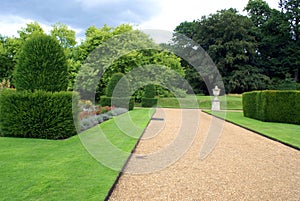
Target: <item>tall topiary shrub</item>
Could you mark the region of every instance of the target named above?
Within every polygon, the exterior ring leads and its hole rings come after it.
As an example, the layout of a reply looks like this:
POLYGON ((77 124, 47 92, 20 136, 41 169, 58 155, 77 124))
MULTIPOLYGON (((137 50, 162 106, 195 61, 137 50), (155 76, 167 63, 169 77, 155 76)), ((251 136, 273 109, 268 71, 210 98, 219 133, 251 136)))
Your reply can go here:
POLYGON ((111 78, 111 79, 108 84, 106 90, 106 96, 109 97, 127 97, 129 93, 129 87, 128 80, 125 78, 123 73, 115 73, 111 78))
POLYGON ((68 72, 65 54, 62 48, 57 41, 53 38, 49 36, 45 35, 35 35, 27 40, 22 47, 18 60, 14 76, 15 80, 15 85, 17 90, 27 90, 32 91, 37 90, 41 90, 53 92, 60 91, 66 91, 68 84, 68 72))
POLYGON ((144 97, 142 99, 142 107, 152 107, 156 105, 157 105, 157 99, 155 97, 156 93, 156 89, 154 85, 152 84, 148 85, 146 85, 145 90, 144 97))
POLYGON ((134 109, 134 100, 130 97, 130 93, 129 84, 127 79, 124 75, 123 73, 115 73, 108 84, 106 90, 106 96, 102 96, 100 99, 100 104, 103 106, 113 106, 122 108, 126 108, 130 110, 134 109))
POLYGON ((150 85, 146 85, 145 88, 145 93, 144 97, 147 98, 155 98, 156 93, 156 89, 154 85, 152 84, 148 84, 150 85))

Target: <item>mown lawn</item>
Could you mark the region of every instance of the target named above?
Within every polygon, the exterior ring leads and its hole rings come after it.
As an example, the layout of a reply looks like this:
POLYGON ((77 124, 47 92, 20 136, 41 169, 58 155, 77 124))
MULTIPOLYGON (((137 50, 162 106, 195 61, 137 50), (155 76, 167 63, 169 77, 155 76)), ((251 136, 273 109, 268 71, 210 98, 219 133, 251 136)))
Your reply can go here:
MULTIPOLYGON (((212 96, 199 96, 201 95, 193 96, 190 95, 185 98, 177 98, 179 99, 173 98, 159 98, 158 101, 158 107, 167 108, 195 108, 210 109, 213 98, 212 96)), ((225 96, 220 96, 219 98, 221 102, 221 109, 234 110, 242 110, 242 96, 240 95, 227 95, 225 96)))
MULTIPOLYGON (((220 117, 227 120, 228 121, 249 129, 259 133, 270 138, 274 139, 287 144, 293 147, 300 149, 300 125, 282 123, 266 122, 261 121, 250 118, 245 117, 243 116, 243 112, 226 112, 226 114, 223 112, 213 112, 213 115, 220 117)), ((212 112, 208 110, 204 111, 211 114, 212 112)))
MULTIPOLYGON (((80 201, 85 200, 93 200, 98 201, 104 199, 115 180, 118 174, 118 172, 104 166, 92 157, 83 146, 78 135, 61 141, 34 139, 10 138, 0 137, 0 200, 10 201, 27 200, 76 200, 80 201)), ((100 125, 102 130, 111 141, 125 151, 130 152, 138 140, 123 134, 115 125, 116 119, 112 119, 100 125), (114 137, 118 135, 124 137, 114 137)), ((130 112, 131 118, 135 125, 141 128, 145 128, 151 117, 154 111, 147 109, 136 109, 130 112)), ((95 127, 80 134, 87 136, 95 134, 95 127)), ((142 130, 135 130, 133 135, 138 136, 142 134, 142 130)), ((115 118, 122 118, 122 114, 121 116, 115 118)))

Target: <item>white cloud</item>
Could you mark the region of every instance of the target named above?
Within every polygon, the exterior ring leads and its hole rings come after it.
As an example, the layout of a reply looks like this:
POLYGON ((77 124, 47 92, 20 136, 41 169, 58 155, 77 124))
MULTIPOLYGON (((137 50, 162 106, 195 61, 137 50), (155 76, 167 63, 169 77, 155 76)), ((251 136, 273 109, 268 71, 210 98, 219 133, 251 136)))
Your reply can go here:
MULTIPOLYGON (((20 30, 28 25, 27 24, 34 22, 34 20, 22 18, 22 17, 12 15, 6 16, 1 16, 0 14, 0 34, 3 36, 7 36, 11 37, 13 36, 18 37, 19 33, 18 35, 17 31, 20 30)), ((68 26, 69 28, 70 29, 75 31, 77 36, 77 42, 80 42, 81 39, 84 34, 84 30, 83 29, 75 28, 68 26)), ((50 25, 39 22, 38 21, 39 24, 45 32, 45 33, 49 34, 52 29, 52 26, 50 25)))
MULTIPOLYGON (((17 38, 18 34, 17 31, 18 31, 27 26, 27 24, 34 22, 34 20, 22 18, 22 17, 11 15, 7 16, 0 16, 0 31, 1 35, 6 36, 16 36, 17 38)), ((42 28, 46 33, 49 33, 52 28, 51 26, 38 22, 42 28)))
MULTIPOLYGON (((18 36, 17 31, 24 27, 29 23, 37 20, 44 30, 48 33, 51 29, 51 23, 59 21, 71 25, 70 28, 75 31, 78 38, 84 37, 84 32, 86 28, 92 25, 102 26, 105 23, 111 26, 115 26, 121 23, 127 23, 134 24, 141 23, 137 27, 141 29, 158 29, 172 31, 182 22, 196 20, 205 15, 208 15, 222 9, 231 7, 237 9, 241 12, 249 0, 186 0, 182 1, 166 0, 146 0, 148 1, 136 0, 133 1, 125 0, 71 0, 61 4, 59 8, 54 8, 51 3, 45 5, 50 12, 45 12, 33 4, 34 0, 28 0, 28 4, 9 4, 13 1, 6 0, 11 7, 6 6, 7 10, 6 14, 0 14, 0 34, 7 36, 18 36), (83 12, 81 8, 89 10, 89 12, 83 12), (28 17, 18 17, 20 16, 30 16, 28 17), (24 10, 25 14, 21 15, 24 10)), ((278 8, 278 4, 277 0, 266 0, 271 8, 278 8)))
MULTIPOLYGON (((247 4, 249 0, 232 0, 228 1, 222 0, 196 0, 198 1, 192 0, 177 1, 171 0, 163 0, 159 3, 162 9, 160 13, 149 20, 141 23, 139 27, 143 29, 158 29, 172 31, 182 22, 187 21, 191 21, 199 19, 204 15, 208 15, 214 13, 219 10, 231 8, 235 8, 242 14, 246 13, 242 11, 247 4)), ((267 0, 267 2, 271 8, 278 8, 278 3, 274 0, 267 0)))
POLYGON ((1 35, 8 36, 16 36, 18 35, 17 31, 21 29, 21 28, 27 26, 25 25, 33 21, 29 19, 25 19, 17 16, 9 15, 11 16, 0 16, 0 31, 1 35))

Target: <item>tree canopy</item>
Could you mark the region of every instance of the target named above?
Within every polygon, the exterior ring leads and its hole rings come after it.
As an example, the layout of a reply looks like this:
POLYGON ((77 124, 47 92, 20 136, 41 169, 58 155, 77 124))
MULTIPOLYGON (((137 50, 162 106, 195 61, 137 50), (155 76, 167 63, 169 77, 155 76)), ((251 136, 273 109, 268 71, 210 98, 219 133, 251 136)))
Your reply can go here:
MULTIPOLYGON (((203 16, 201 19, 190 22, 182 22, 175 30, 176 33, 184 34, 195 41, 205 49, 215 63, 223 78, 227 93, 239 93, 252 90, 274 88, 271 86, 283 84, 286 82, 299 82, 299 47, 297 37, 297 26, 299 26, 299 21, 297 21, 297 13, 299 10, 299 4, 292 0, 286 1, 281 0, 280 4, 282 11, 271 9, 265 1, 261 0, 249 0, 245 8, 249 16, 244 16, 240 14, 234 9, 222 10, 208 16, 203 16)), ((206 87, 203 83, 203 78, 196 73, 187 63, 181 63, 186 69, 187 79, 195 86, 204 91, 206 87)))
MULTIPOLYGON (((52 24, 52 29, 46 34, 41 25, 37 22, 30 23, 20 29, 17 36, 10 37, 0 36, 0 81, 4 79, 11 81, 12 86, 15 86, 14 72, 19 61, 22 45, 34 35, 45 34, 50 36, 56 40, 63 49, 66 59, 68 74, 68 90, 73 90, 75 80, 83 80, 82 85, 85 90, 97 91, 97 95, 105 95, 105 89, 113 74, 118 73, 127 74, 136 68, 152 64, 167 67, 163 77, 157 75, 157 79, 170 79, 173 71, 184 77, 192 87, 188 92, 203 93, 208 94, 207 83, 209 71, 201 75, 187 61, 177 56, 170 50, 178 48, 188 50, 191 44, 182 43, 176 34, 182 34, 199 44, 207 53, 215 64, 223 78, 226 93, 241 93, 245 91, 260 89, 293 88, 297 87, 300 80, 300 44, 299 40, 300 28, 300 12, 298 0, 279 0, 278 6, 281 10, 272 9, 264 0, 249 0, 244 9, 248 15, 242 15, 233 8, 218 11, 207 16, 203 16, 190 22, 185 21, 179 24, 174 31, 173 43, 161 45, 155 44, 149 36, 127 24, 122 24, 116 27, 105 25, 101 27, 91 26, 85 30, 85 37, 80 40, 76 37, 76 32, 66 25, 61 23, 52 24), (95 90, 92 86, 94 81, 85 78, 100 74, 102 80, 98 81, 95 90), (105 69, 101 71, 91 68, 97 59, 105 69), (101 56, 113 58, 113 62, 108 65, 107 61, 101 60, 101 56), (100 57, 89 56, 94 53, 101 55, 100 57), (118 49, 132 50, 119 52, 118 49), (108 40, 114 43, 107 46, 108 40), (128 38, 119 37, 123 35, 128 38), (109 48, 109 52, 104 48, 109 48)), ((132 81, 137 79, 130 77, 132 81)), ((191 51, 185 54, 192 54, 191 51)))

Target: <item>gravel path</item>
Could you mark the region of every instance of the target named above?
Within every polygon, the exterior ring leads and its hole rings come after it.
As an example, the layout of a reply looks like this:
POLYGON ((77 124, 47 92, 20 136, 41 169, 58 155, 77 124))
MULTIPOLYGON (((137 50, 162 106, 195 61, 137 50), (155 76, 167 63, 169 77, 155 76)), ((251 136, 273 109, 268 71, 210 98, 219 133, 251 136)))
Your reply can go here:
MULTIPOLYGON (((135 153, 140 155, 135 155, 131 158, 125 171, 112 194, 110 200, 126 201, 179 200, 203 200, 207 201, 216 200, 221 201, 248 200, 259 201, 264 200, 277 201, 300 201, 300 152, 274 141, 268 139, 229 123, 225 123, 220 137, 213 151, 202 161, 199 157, 200 151, 207 134, 212 117, 197 110, 163 109, 159 109, 154 118, 164 118, 164 122, 160 119, 152 120, 146 130, 142 139, 138 145, 135 153), (180 137, 180 132, 193 133, 193 125, 196 121, 200 123, 194 140, 186 153, 174 162, 174 155, 178 154, 175 149, 170 146, 178 138, 183 141, 180 137), (141 174, 131 174, 139 173, 148 168, 149 173, 141 174), (187 126, 183 117, 192 123, 187 126), (184 116, 184 112, 191 115, 190 119, 184 116), (169 161, 174 163, 164 168, 169 161), (182 126, 186 128, 179 132, 182 126), (163 169, 151 172, 151 170, 163 169), (161 151, 167 149, 171 151, 161 151), (166 155, 160 155, 161 152, 166 155)), ((188 141, 182 143, 185 147, 193 137, 193 134, 187 135, 188 141)), ((175 143, 180 152, 185 151, 180 145, 175 143)))

